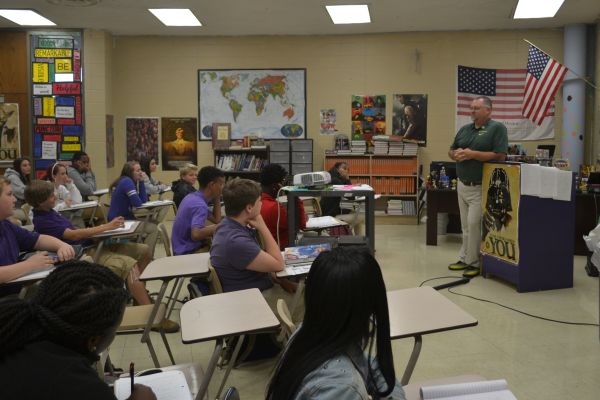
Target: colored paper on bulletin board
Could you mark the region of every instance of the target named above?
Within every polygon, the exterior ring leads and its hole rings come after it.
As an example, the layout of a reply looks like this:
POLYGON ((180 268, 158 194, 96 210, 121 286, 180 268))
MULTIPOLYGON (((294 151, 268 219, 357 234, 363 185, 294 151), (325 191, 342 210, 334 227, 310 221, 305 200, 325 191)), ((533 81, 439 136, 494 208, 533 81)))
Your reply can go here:
POLYGON ((80 140, 79 136, 64 136, 63 139, 64 142, 78 142, 80 140))
POLYGON ((481 252, 516 265, 519 264, 518 222, 520 194, 520 165, 494 164, 485 163, 483 168, 482 191, 482 210, 483 214, 482 221, 482 233, 481 252))
POLYGON ((40 144, 42 145, 42 149, 41 158, 43 159, 47 159, 56 160, 57 156, 57 142, 51 141, 44 141, 40 144))
POLYGON ((61 48, 72 49, 74 43, 73 39, 63 38, 57 38, 51 37, 53 38, 40 38, 37 44, 37 47, 42 48, 61 48))
POLYGON ((74 107, 62 106, 56 106, 55 109, 55 114, 57 118, 74 118, 75 116, 75 112, 74 107))
POLYGON ((55 116, 55 102, 53 97, 43 97, 43 116, 47 117, 51 117, 55 116))
POLYGON ((72 152, 81 151, 81 144, 77 143, 77 144, 64 143, 62 144, 61 145, 61 152, 70 151, 72 152))
POLYGON ((72 60, 70 59, 56 59, 55 62, 55 72, 58 73, 65 73, 72 72, 72 60))
POLYGON ((52 85, 50 84, 34 84, 33 87, 33 94, 36 95, 52 95, 52 85))
POLYGON ((386 107, 386 95, 380 95, 370 96, 354 95, 352 97, 352 139, 359 140, 365 140, 370 141, 374 135, 384 135, 386 131, 385 111, 386 107))
POLYGON ((34 52, 35 57, 57 58, 61 58, 72 57, 73 50, 69 49, 52 49, 36 48, 34 52))
POLYGON ((33 63, 32 74, 32 78, 33 82, 38 83, 45 83, 49 82, 49 75, 48 64, 46 63, 33 63))

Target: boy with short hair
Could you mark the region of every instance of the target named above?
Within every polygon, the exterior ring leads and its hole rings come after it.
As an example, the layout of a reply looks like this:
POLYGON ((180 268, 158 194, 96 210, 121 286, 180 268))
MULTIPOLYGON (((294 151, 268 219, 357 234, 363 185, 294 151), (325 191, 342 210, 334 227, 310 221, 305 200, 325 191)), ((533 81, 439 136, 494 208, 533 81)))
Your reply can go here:
POLYGON ((221 222, 214 235, 210 252, 210 260, 218 275, 224 291, 227 292, 252 288, 259 288, 273 309, 278 298, 286 293, 274 293, 270 290, 274 282, 284 285, 286 291, 294 291, 294 286, 290 281, 277 279, 275 273, 283 270, 284 262, 280 249, 264 221, 260 213, 262 203, 260 187, 257 182, 246 179, 236 178, 227 182, 223 190, 223 197, 225 205, 226 216, 221 222), (264 243, 265 250, 261 249, 256 238, 256 234, 261 235, 264 243))
MULTIPOLYGON (((73 226, 69 220, 53 209, 56 202, 56 197, 53 184, 50 182, 35 180, 25 190, 26 201, 33 207, 33 223, 36 231, 62 240, 67 243, 87 246, 92 244, 91 238, 96 234, 121 227, 124 223, 124 219, 120 217, 115 218, 109 223, 90 228, 78 229, 73 226)), ((105 245, 98 259, 98 263, 108 268, 125 281, 128 288, 136 302, 141 305, 152 304, 146 291, 144 283, 139 280, 139 275, 152 259, 147 245, 138 243, 117 243, 105 245)), ((179 330, 178 324, 164 319, 163 324, 164 332, 175 332, 179 330)), ((86 251, 88 257, 94 254, 86 251)))
POLYGON ((206 166, 201 169, 198 176, 200 190, 189 194, 184 198, 179 207, 173 224, 172 235, 172 242, 174 255, 192 254, 207 246, 208 238, 214 234, 221 220, 221 207, 220 203, 221 195, 225 183, 224 172, 212 166, 206 166), (213 203, 213 208, 211 213, 208 204, 211 200, 213 203), (206 226, 206 220, 212 221, 213 225, 206 226))

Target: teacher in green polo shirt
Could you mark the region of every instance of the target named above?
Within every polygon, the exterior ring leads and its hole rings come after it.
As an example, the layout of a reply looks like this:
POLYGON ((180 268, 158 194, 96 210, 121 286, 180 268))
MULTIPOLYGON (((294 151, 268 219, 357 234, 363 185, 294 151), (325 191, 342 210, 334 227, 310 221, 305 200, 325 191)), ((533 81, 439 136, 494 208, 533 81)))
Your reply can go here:
POLYGON ((482 211, 481 207, 483 162, 490 161, 505 161, 508 145, 507 128, 501 123, 491 119, 492 103, 488 97, 480 96, 474 99, 471 104, 471 117, 473 122, 462 127, 457 133, 448 153, 449 157, 457 163, 457 176, 459 180, 457 187, 458 198, 463 236, 463 240, 458 262, 449 265, 449 270, 464 270, 463 277, 476 277, 480 272, 479 260, 481 236, 481 223, 482 211))

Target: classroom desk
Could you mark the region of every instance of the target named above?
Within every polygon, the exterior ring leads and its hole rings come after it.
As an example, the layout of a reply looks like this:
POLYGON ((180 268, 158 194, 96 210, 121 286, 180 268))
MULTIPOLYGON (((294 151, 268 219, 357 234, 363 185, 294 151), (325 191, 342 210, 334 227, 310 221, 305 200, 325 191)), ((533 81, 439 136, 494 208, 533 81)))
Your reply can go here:
POLYGON ((426 245, 437 245, 438 226, 437 217, 438 213, 447 213, 460 215, 456 190, 446 189, 427 189, 427 211, 426 234, 426 245))
POLYGON ((477 325, 478 321, 434 289, 430 287, 418 287, 387 292, 390 323, 390 336, 392 340, 410 337, 414 338, 414 347, 401 381, 402 385, 408 384, 420 354, 422 343, 422 335, 469 327, 477 325))
POLYGON ((231 370, 236 361, 239 351, 245 335, 264 332, 276 331, 280 324, 277 318, 273 313, 258 288, 211 295, 193 299, 184 304, 180 312, 182 341, 186 344, 215 340, 215 347, 196 397, 197 400, 203 399, 213 374, 223 346, 224 339, 231 336, 240 336, 215 398, 219 398, 231 370))
POLYGON ((105 240, 118 238, 120 239, 139 235, 138 230, 139 226, 141 225, 141 221, 125 221, 125 225, 123 228, 119 228, 99 233, 93 236, 92 235, 92 239, 99 239, 99 242, 94 253, 94 262, 97 262, 100 254, 104 246, 105 240))
POLYGON ((356 196, 365 196, 365 223, 367 244, 372 255, 375 250, 375 226, 374 222, 375 194, 373 190, 362 187, 358 185, 354 185, 352 189, 335 190, 333 189, 299 189, 295 188, 288 190, 287 195, 288 200, 287 205, 287 220, 290 244, 292 246, 297 244, 297 237, 298 227, 296 214, 295 199, 305 196, 321 197, 342 197, 346 194, 356 196))
POLYGON ((61 209, 62 210, 58 211, 70 220, 73 216, 72 212, 80 210, 92 209, 90 218, 88 222, 91 224, 93 223, 97 210, 99 203, 98 201, 87 201, 81 203, 72 205, 69 207, 61 209), (65 215, 62 213, 68 213, 65 215))

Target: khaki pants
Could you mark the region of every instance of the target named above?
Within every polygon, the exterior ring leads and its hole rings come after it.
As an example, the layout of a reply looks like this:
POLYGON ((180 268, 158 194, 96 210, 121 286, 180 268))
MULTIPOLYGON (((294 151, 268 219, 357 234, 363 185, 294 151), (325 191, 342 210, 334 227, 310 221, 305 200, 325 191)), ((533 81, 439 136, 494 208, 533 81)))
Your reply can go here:
POLYGON ((478 267, 481 242, 481 228, 482 210, 481 206, 482 192, 482 186, 468 186, 459 181, 457 188, 458 200, 460 213, 463 240, 462 241, 462 246, 459 253, 459 260, 471 266, 478 267))

